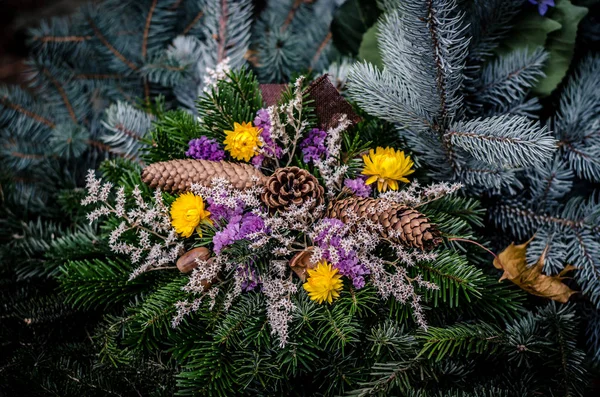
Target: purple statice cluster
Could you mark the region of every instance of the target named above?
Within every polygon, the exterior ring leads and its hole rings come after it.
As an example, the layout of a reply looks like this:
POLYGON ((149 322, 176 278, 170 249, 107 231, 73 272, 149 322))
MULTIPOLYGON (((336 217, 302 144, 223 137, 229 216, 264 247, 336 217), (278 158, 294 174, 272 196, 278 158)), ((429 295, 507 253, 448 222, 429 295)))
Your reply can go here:
POLYGON ((314 128, 309 131, 308 135, 300 144, 300 149, 302 150, 303 158, 304 162, 307 163, 319 160, 323 157, 328 155, 328 151, 326 145, 327 132, 316 128, 314 128))
POLYGON ((234 217, 243 215, 244 209, 244 203, 240 200, 235 200, 234 204, 229 206, 225 204, 216 202, 215 198, 209 197, 205 199, 208 204, 207 210, 210 212, 210 216, 213 221, 217 223, 217 228, 219 228, 219 225, 224 225, 231 221, 234 217))
POLYGON ((352 239, 348 237, 348 227, 340 220, 329 218, 324 218, 317 227, 317 233, 313 237, 313 241, 320 250, 321 256, 332 264, 338 270, 340 274, 349 278, 353 283, 354 287, 359 289, 365 286, 365 282, 364 276, 369 274, 369 269, 359 261, 358 254, 354 248, 352 243, 352 239))
POLYGON ((202 136, 199 138, 190 140, 188 144, 189 148, 185 155, 192 158, 201 160, 220 161, 225 158, 225 152, 220 147, 216 140, 207 138, 206 136, 202 136))
POLYGON ((263 231, 265 227, 262 218, 252 213, 247 213, 243 214, 237 214, 232 216, 227 223, 225 227, 218 231, 213 238, 214 250, 215 254, 220 254, 221 250, 226 246, 230 245, 237 241, 245 239, 254 234, 263 231))
POLYGON ((242 264, 238 266, 237 271, 238 275, 241 279, 241 287, 242 291, 247 292, 253 290, 261 283, 260 276, 254 267, 250 264, 242 264))
POLYGON ((282 150, 275 142, 271 135, 271 123, 267 109, 258 110, 254 121, 254 125, 262 130, 260 136, 260 137, 263 142, 262 153, 253 157, 251 161, 255 167, 260 168, 266 156, 267 157, 280 159, 282 155, 282 150))
POLYGON ((344 186, 351 190, 354 194, 360 197, 369 197, 372 192, 372 186, 365 184, 365 178, 360 176, 355 179, 345 179, 344 186))

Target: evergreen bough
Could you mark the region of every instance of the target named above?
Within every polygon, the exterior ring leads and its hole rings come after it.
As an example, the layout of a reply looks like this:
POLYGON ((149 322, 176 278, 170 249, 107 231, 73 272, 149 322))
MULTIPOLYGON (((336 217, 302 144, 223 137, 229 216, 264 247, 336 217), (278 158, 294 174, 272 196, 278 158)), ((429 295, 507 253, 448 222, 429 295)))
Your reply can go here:
MULTIPOLYGON (((600 118, 599 83, 600 61, 596 55, 590 55, 581 60, 561 89, 555 115, 547 121, 539 118, 541 106, 538 98, 530 94, 532 89, 543 76, 550 55, 543 47, 509 50, 513 43, 502 47, 522 6, 522 1, 476 1, 469 4, 452 0, 386 1, 386 12, 379 24, 379 43, 383 64, 382 69, 367 62, 357 63, 350 71, 348 85, 349 94, 365 111, 395 124, 399 134, 418 155, 419 160, 429 168, 429 175, 436 180, 458 180, 465 184, 472 195, 486 198, 491 222, 509 233, 508 237, 523 241, 534 237, 527 251, 528 264, 536 263, 548 245, 544 272, 555 276, 569 264, 576 266, 575 281, 596 311, 600 306, 600 228, 600 199, 598 195, 600 140, 598 129, 600 118)), ((598 358, 598 328, 590 321, 590 352, 598 358)), ((508 239, 496 239, 505 246, 508 239)))
MULTIPOLYGON (((79 204, 82 173, 108 157, 117 157, 101 166, 106 179, 131 186, 139 182, 139 162, 182 157, 182 152, 138 152, 149 137, 183 141, 198 134, 194 116, 196 97, 203 92, 206 67, 214 68, 225 57, 224 42, 232 66, 240 66, 247 54, 263 82, 284 81, 300 69, 321 70, 335 53, 327 31, 336 2, 270 2, 253 28, 249 1, 149 1, 139 2, 106 1, 86 7, 70 20, 56 20, 32 33, 33 91, 3 87, 0 98, 0 133, 6 143, 1 154, 3 194, 1 246, 3 350, 9 353, 1 372, 10 381, 0 386, 8 393, 25 390, 31 395, 109 395, 114 394, 179 395, 285 394, 402 394, 414 396, 512 396, 556 392, 581 396, 587 384, 584 354, 577 343, 579 325, 574 306, 550 304, 525 314, 523 292, 499 283, 473 248, 450 244, 435 263, 421 264, 419 270, 441 287, 425 296, 431 328, 420 332, 410 321, 410 307, 382 304, 371 289, 345 293, 333 310, 299 300, 293 332, 299 342, 281 350, 272 345, 259 295, 246 294, 229 312, 201 310, 174 330, 169 325, 187 278, 177 273, 152 272, 128 283, 131 264, 111 254, 102 242, 105 231, 87 227, 79 204), (237 11, 226 23, 227 40, 218 34, 225 9, 237 11), (59 276, 61 288, 57 293, 54 278, 59 276)), ((386 19, 384 51, 400 49, 387 28, 408 16, 422 13, 422 3, 447 17, 438 31, 409 29, 413 45, 437 42, 438 62, 413 64, 416 74, 401 73, 411 57, 389 57, 391 74, 363 64, 353 70, 369 76, 370 89, 385 82, 396 88, 376 100, 391 99, 387 120, 397 125, 434 179, 460 179, 474 192, 489 194, 512 192, 526 186, 530 190, 497 208, 515 205, 537 214, 535 221, 559 218, 583 220, 582 228, 566 234, 566 242, 552 229, 524 220, 506 226, 517 236, 526 237, 541 228, 529 251, 533 258, 553 236, 547 272, 560 270, 566 257, 556 252, 564 249, 570 258, 582 259, 572 246, 580 234, 595 232, 597 201, 593 201, 594 164, 581 159, 572 148, 592 154, 597 141, 573 129, 585 114, 583 127, 594 127, 594 84, 589 83, 598 62, 593 57, 583 63, 575 82, 561 105, 563 127, 547 129, 530 120, 541 107, 527 93, 540 74, 547 55, 542 49, 515 52, 488 62, 522 1, 474 1, 461 21, 450 1, 408 1, 402 14, 394 14, 396 1, 382 1, 380 5, 393 13, 386 19), (543 184, 535 172, 550 174, 553 205, 532 206, 543 184), (569 185, 586 179, 590 198, 565 202, 569 185), (416 112, 407 118, 408 103, 416 112), (456 161, 460 172, 447 164, 456 161), (531 169, 522 177, 521 166, 531 169)), ((448 235, 474 238, 483 212, 475 200, 451 196, 424 209, 448 235)), ((392 138, 381 133, 389 126, 367 116, 360 133, 385 146, 392 138)), ((597 311, 591 310, 589 340, 598 342, 597 311)), ((367 111, 383 117, 373 105, 363 104, 367 111)), ((595 234, 582 241, 594 249, 595 234)), ((592 277, 586 290, 594 298, 592 277)), ((332 70, 344 75, 344 63, 332 70)))

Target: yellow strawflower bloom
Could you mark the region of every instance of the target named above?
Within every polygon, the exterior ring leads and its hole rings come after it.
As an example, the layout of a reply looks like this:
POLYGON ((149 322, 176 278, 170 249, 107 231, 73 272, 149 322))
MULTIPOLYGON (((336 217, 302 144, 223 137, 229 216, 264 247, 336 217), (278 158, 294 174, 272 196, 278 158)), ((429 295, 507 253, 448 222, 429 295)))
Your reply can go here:
POLYGON ((385 192, 389 188, 393 190, 398 190, 398 181, 407 183, 410 181, 404 177, 411 174, 415 171, 411 169, 414 164, 409 155, 405 156, 403 151, 397 151, 389 147, 385 148, 377 147, 375 151, 371 149, 368 155, 363 155, 363 159, 365 166, 361 174, 370 176, 365 183, 369 185, 377 181, 377 187, 379 192, 385 192))
POLYGON ((213 223, 209 220, 210 212, 205 210, 204 202, 201 196, 197 196, 190 192, 181 194, 172 204, 170 210, 171 220, 171 224, 180 235, 187 238, 191 236, 196 228, 201 236, 201 232, 198 227, 201 222, 213 223))
POLYGON ((229 130, 223 131, 226 133, 226 137, 224 141, 225 146, 225 150, 229 151, 230 155, 237 160, 243 160, 247 162, 254 156, 258 154, 258 150, 262 143, 259 136, 262 131, 263 130, 253 126, 252 123, 241 123, 243 124, 234 123, 234 131, 229 130))
POLYGON ((315 269, 308 269, 309 276, 306 283, 302 287, 308 292, 310 299, 315 301, 320 304, 326 301, 331 304, 333 300, 339 298, 342 287, 341 277, 338 273, 338 270, 331 267, 333 266, 325 261, 320 261, 315 269))

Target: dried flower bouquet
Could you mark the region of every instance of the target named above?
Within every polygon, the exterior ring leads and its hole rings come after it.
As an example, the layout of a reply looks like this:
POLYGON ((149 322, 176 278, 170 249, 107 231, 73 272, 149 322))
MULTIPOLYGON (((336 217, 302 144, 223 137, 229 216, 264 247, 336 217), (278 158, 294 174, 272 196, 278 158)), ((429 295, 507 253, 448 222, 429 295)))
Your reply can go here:
POLYGON ((335 305, 343 291, 357 291, 366 287, 374 288, 380 300, 393 299, 408 305, 417 324, 427 327, 421 301, 423 291, 434 290, 439 287, 416 269, 415 264, 434 261, 440 253, 443 232, 419 209, 460 189, 460 185, 440 183, 424 187, 408 179, 415 170, 413 160, 398 147, 373 147, 360 136, 359 118, 324 76, 307 86, 302 76, 283 92, 278 102, 270 105, 262 103, 261 88, 250 71, 232 72, 223 67, 224 72, 208 85, 207 93, 198 102, 198 116, 192 121, 199 133, 183 147, 172 149, 172 153, 185 153, 185 159, 165 155, 156 134, 148 141, 145 158, 148 162, 134 187, 116 186, 97 178, 93 171, 88 172, 87 195, 82 204, 95 206, 87 215, 91 223, 101 219, 110 230, 108 244, 114 253, 127 256, 135 267, 130 280, 150 271, 172 271, 176 268, 190 276, 183 289, 188 297, 179 301, 172 323, 174 328, 189 314, 203 308, 229 310, 242 293, 264 294, 270 331, 281 348, 288 344, 290 324, 296 307, 293 296, 304 293, 316 304, 335 305))

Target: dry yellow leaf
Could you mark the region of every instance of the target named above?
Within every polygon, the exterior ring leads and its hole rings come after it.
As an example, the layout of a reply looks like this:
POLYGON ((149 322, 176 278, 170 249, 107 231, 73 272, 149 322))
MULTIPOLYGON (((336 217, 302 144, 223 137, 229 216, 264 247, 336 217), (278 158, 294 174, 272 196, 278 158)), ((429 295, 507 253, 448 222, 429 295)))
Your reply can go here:
POLYGON ((561 282, 565 277, 562 276, 576 267, 568 265, 556 276, 549 276, 542 273, 548 246, 547 246, 538 260, 533 266, 528 266, 526 259, 526 249, 531 240, 525 243, 520 245, 511 244, 496 257, 493 263, 497 269, 504 270, 503 274, 499 281, 506 279, 510 280, 524 290, 531 294, 551 299, 560 302, 565 303, 569 300, 570 296, 576 292, 572 290, 566 285, 561 282))

